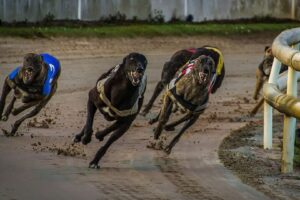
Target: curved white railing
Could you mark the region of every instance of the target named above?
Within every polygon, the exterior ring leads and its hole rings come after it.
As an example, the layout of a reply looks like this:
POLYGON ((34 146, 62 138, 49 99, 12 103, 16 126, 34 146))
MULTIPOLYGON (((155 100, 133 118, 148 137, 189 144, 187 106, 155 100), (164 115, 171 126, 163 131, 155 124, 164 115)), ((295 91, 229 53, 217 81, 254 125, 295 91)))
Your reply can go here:
POLYGON ((272 149, 272 107, 285 114, 284 124, 283 139, 282 165, 281 170, 284 173, 293 172, 294 145, 295 141, 296 118, 300 120, 300 101, 297 97, 297 80, 299 79, 299 75, 297 71, 300 71, 300 52, 297 44, 300 42, 300 28, 296 28, 294 29, 286 30, 276 37, 272 45, 272 54, 275 56, 269 80, 264 86, 263 91, 265 101, 264 106, 264 149, 272 149), (279 72, 281 67, 281 63, 289 66, 287 84, 287 93, 285 94, 280 91, 282 87, 278 81, 279 72), (294 45, 294 48, 290 47, 294 45))

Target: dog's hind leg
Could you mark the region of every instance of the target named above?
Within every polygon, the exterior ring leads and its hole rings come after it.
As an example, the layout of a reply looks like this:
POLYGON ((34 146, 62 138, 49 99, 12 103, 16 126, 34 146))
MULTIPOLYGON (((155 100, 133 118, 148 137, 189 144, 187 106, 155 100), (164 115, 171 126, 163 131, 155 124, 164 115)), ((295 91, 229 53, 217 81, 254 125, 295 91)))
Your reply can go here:
POLYGON ((6 110, 3 116, 2 115, 2 119, 3 121, 7 121, 12 110, 14 106, 15 100, 16 102, 16 97, 13 97, 12 101, 10 103, 6 109, 6 110))
POLYGON ((264 81, 264 76, 262 72, 258 69, 256 71, 256 83, 254 92, 253 97, 254 100, 257 100, 259 95, 259 93, 261 89, 263 86, 263 84, 265 80, 264 81))
POLYGON ((122 123, 119 123, 119 127, 110 137, 106 143, 106 144, 101 147, 96 154, 93 160, 90 162, 89 167, 92 168, 99 168, 99 166, 98 164, 101 159, 104 155, 111 144, 120 138, 129 128, 134 118, 129 121, 127 120, 122 120, 122 123))
POLYGON ((6 79, 3 86, 2 93, 0 100, 0 118, 1 120, 2 116, 5 105, 6 98, 7 96, 10 92, 12 88, 11 88, 7 82, 7 79, 6 79))
POLYGON ((164 85, 162 81, 159 81, 157 84, 153 94, 147 105, 145 107, 141 114, 143 116, 144 116, 149 112, 152 107, 154 102, 155 102, 156 99, 164 88, 164 85))
POLYGON ((93 131, 93 126, 94 116, 97 109, 97 108, 94 103, 90 100, 88 100, 87 109, 87 118, 84 130, 84 134, 81 141, 84 145, 88 144, 91 140, 91 138, 93 131))
POLYGON ((179 132, 173 139, 170 143, 164 150, 167 154, 170 154, 172 150, 172 149, 174 146, 179 140, 182 135, 185 131, 186 130, 192 125, 196 122, 199 117, 199 114, 195 114, 197 115, 190 116, 192 117, 187 121, 179 132))
POLYGON ((15 116, 19 114, 27 109, 28 109, 38 104, 40 101, 33 101, 29 103, 27 103, 18 108, 16 108, 12 110, 12 114, 15 116))
POLYGON ((173 131, 177 125, 178 125, 184 122, 189 119, 191 119, 189 118, 193 115, 190 113, 187 114, 181 118, 177 120, 166 125, 164 128, 166 131, 173 131))
POLYGON ((164 101, 163 108, 162 106, 161 112, 159 116, 159 121, 158 125, 155 130, 154 135, 154 139, 156 140, 158 139, 160 135, 172 112, 172 108, 173 104, 169 96, 167 95, 166 94, 164 101))
POLYGON ((98 131, 95 135, 95 136, 99 141, 103 141, 105 136, 106 136, 113 131, 117 129, 120 125, 119 121, 117 121, 112 124, 112 125, 101 131, 98 131))

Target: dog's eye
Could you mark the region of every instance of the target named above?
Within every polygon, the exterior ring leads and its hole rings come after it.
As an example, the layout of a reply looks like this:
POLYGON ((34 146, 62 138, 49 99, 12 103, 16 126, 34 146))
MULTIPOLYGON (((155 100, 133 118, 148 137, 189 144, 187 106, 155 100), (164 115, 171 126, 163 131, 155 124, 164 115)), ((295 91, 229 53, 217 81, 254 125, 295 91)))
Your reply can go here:
POLYGON ((28 72, 32 72, 34 70, 32 68, 28 68, 26 69, 28 72))

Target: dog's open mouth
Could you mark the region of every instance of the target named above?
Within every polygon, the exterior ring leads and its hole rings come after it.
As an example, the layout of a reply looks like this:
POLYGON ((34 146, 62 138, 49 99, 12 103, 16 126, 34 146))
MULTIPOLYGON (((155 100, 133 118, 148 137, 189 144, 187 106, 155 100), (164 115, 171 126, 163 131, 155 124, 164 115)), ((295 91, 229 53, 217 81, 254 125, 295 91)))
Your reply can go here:
POLYGON ((203 72, 199 72, 199 84, 201 84, 206 83, 208 78, 208 74, 207 74, 203 72))
POLYGON ((25 82, 26 81, 30 81, 32 79, 33 75, 33 71, 31 70, 25 70, 24 75, 23 73, 24 77, 25 82))
POLYGON ((135 71, 131 71, 130 73, 129 71, 129 75, 131 78, 130 77, 131 81, 131 82, 133 86, 137 86, 141 81, 143 74, 135 71))

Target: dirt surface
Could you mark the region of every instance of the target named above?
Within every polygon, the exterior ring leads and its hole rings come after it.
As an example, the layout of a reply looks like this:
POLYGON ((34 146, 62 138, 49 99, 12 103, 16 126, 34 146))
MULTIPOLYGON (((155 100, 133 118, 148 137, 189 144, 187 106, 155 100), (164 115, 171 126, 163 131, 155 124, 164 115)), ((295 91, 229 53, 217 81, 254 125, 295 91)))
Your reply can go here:
MULTIPOLYGON (((230 170, 224 167, 218 157, 218 148, 224 138, 229 135, 231 131, 239 128, 250 122, 259 120, 262 116, 251 118, 247 117, 247 112, 253 107, 255 102, 251 99, 255 81, 255 69, 262 58, 264 46, 272 42, 273 37, 256 35, 245 38, 201 37, 178 38, 174 37, 165 38, 105 39, 70 39, 66 38, 44 39, 27 39, 10 38, 0 39, 0 87, 2 87, 4 78, 13 68, 21 63, 23 54, 30 52, 47 52, 56 56, 61 60, 62 70, 57 93, 49 103, 36 118, 26 121, 20 128, 19 137, 10 137, 0 136, 0 199, 127 199, 265 199, 270 199, 267 195, 245 184, 230 170), (226 76, 222 88, 210 97, 209 107, 194 126, 187 131, 169 156, 160 151, 153 150, 146 147, 152 139, 154 126, 150 126, 147 122, 159 109, 159 100, 155 105, 152 113, 145 117, 139 116, 126 134, 112 145, 100 163, 101 170, 88 169, 88 163, 102 144, 94 139, 88 146, 78 145, 72 145, 72 137, 81 130, 85 122, 87 95, 89 89, 94 86, 95 82, 100 75, 111 67, 119 63, 127 53, 135 51, 144 53, 148 59, 149 64, 147 69, 148 79, 148 84, 145 101, 148 101, 156 83, 159 79, 162 66, 165 61, 169 59, 172 53, 182 48, 203 46, 207 44, 217 46, 223 51, 226 68, 226 76)), ((95 118, 94 130, 99 130, 109 125, 99 113, 95 118)), ((11 117, 8 122, 0 122, 1 128, 9 129, 16 117, 11 117)), ((164 133, 166 140, 170 141, 176 131, 164 133)))
POLYGON ((262 125, 264 120, 259 120, 255 122, 249 122, 242 128, 232 131, 231 135, 225 138, 220 146, 219 153, 220 158, 226 167, 235 171, 238 176, 246 183, 255 187, 274 199, 299 199, 300 195, 300 165, 294 165, 294 172, 291 174, 281 174, 280 171, 281 157, 283 138, 282 140, 283 124, 283 115, 279 115, 274 118, 273 146, 272 150, 265 150, 262 148, 263 138, 262 140, 263 129, 262 125))

